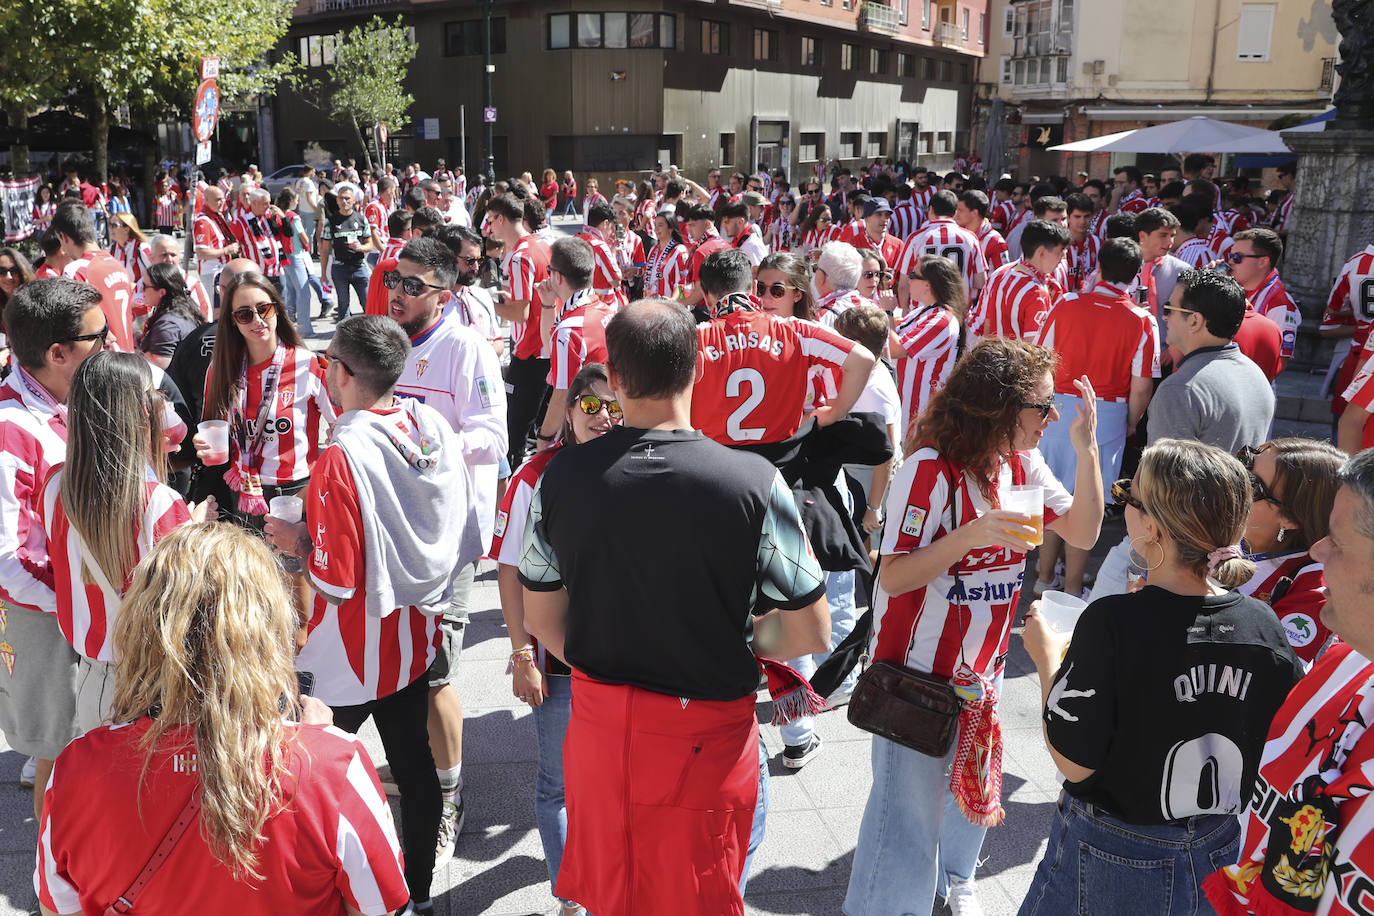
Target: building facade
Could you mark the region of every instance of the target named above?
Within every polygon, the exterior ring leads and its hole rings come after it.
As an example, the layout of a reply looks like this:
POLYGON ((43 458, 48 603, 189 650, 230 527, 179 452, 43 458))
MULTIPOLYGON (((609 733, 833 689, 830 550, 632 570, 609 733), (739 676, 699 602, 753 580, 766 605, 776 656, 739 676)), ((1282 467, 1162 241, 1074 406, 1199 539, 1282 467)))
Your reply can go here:
POLYGON ((1258 2, 1231 0, 994 0, 989 15, 993 22, 978 88, 975 146, 982 148, 994 117, 1001 128, 1002 169, 1023 176, 1086 172, 1101 177, 1116 165, 1151 158, 1128 153, 1114 161, 1109 154, 1049 152, 1045 147, 1199 115, 1266 128, 1275 120, 1290 115, 1316 115, 1329 106, 1339 39, 1328 1, 1258 2), (1001 99, 1001 117, 996 116, 992 99, 1001 99))
MULTIPOLYGON (((839 162, 852 168, 890 157, 941 169, 969 151, 974 86, 988 31, 987 0, 504 0, 494 0, 492 14, 494 141, 492 150, 496 175, 570 169, 581 177, 636 177, 672 163, 698 179, 711 167, 749 172, 762 164, 799 178, 839 162)), ((388 161, 464 162, 469 174, 485 166, 482 0, 300 0, 287 43, 313 73, 328 75, 338 34, 374 15, 399 16, 412 27, 418 47, 406 86, 415 99, 411 124, 390 126, 388 161)), ((301 98, 284 91, 271 101, 274 165, 360 155, 356 137, 301 98)))

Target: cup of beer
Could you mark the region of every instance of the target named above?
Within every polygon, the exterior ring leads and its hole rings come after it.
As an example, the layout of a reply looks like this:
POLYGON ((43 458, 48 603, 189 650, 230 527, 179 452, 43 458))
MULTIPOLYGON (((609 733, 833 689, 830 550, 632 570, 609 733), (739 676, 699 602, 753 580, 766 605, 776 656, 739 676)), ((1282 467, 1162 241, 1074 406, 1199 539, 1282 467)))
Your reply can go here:
POLYGON ((205 466, 213 466, 225 464, 229 459, 229 425, 227 421, 219 420, 202 421, 198 426, 198 432, 206 444, 206 454, 204 460, 205 466))
POLYGON ((1037 529, 1033 538, 1026 541, 1029 547, 1039 547, 1043 541, 1043 518, 1044 512, 1043 487, 1038 485, 1013 485, 1002 501, 1002 509, 1023 514, 1030 517, 1029 525, 1037 529))
POLYGON ((1039 613, 1050 627, 1061 634, 1071 634, 1079 617, 1087 606, 1087 602, 1079 597, 1071 595, 1059 590, 1046 590, 1040 598, 1039 613))

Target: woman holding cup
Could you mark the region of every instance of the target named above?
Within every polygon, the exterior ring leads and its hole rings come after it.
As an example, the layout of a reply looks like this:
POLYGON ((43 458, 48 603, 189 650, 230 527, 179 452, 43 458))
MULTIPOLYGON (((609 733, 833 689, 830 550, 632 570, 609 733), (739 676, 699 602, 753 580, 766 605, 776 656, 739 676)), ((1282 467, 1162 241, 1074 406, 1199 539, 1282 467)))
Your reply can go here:
POLYGON ((296 494, 303 490, 319 450, 321 424, 332 424, 337 416, 325 387, 323 362, 303 344, 292 322, 280 320, 284 301, 271 282, 256 273, 238 275, 226 290, 206 389, 204 419, 195 441, 198 459, 207 466, 229 463, 224 482, 237 494, 236 522, 260 530, 271 497, 296 494))
POLYGON ((907 458, 889 488, 869 656, 952 681, 964 700, 957 745, 942 758, 927 756, 876 735, 872 740, 873 787, 865 809, 843 912, 849 916, 884 916, 896 912, 925 912, 940 892, 957 912, 975 911, 974 872, 986 827, 1000 822, 1001 734, 997 718, 997 698, 1027 555, 1037 535, 1032 512, 1005 509, 1013 486, 1043 487, 1042 523, 1072 543, 1089 549, 1098 537, 1104 500, 1097 468, 1094 393, 1086 377, 1077 383, 1084 401, 1073 423, 1073 441, 1083 455, 1073 498, 1046 467, 1036 448, 1045 428, 1058 417, 1053 394, 1055 353, 1020 340, 987 339, 960 360, 907 439, 907 458), (968 753, 976 745, 987 753, 968 753))
POLYGON ((1132 548, 1148 572, 1148 584, 1140 591, 1098 599, 1083 612, 1070 636, 1050 629, 1034 604, 1025 624, 1024 643, 1038 670, 1045 699, 1045 736, 1051 757, 1066 779, 1048 845, 1020 914, 1058 914, 1072 911, 1088 887, 1095 912, 1212 913, 1200 887, 1203 877, 1233 861, 1240 827, 1235 815, 1250 797, 1270 721, 1303 671, 1278 620, 1266 605, 1235 590, 1255 571, 1239 544, 1251 512, 1251 484, 1243 464, 1222 450, 1198 442, 1164 439, 1145 449, 1135 479, 1116 483, 1112 495, 1123 505, 1132 548))

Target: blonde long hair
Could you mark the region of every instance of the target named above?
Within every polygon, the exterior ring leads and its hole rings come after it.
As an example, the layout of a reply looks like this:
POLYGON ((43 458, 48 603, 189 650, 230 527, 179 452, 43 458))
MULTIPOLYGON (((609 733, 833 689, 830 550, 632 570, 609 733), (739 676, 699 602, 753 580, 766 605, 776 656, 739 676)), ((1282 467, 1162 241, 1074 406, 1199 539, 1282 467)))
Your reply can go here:
POLYGON ((96 563, 114 587, 122 585, 138 560, 137 534, 145 508, 147 468, 151 465, 160 480, 165 478, 166 462, 162 445, 161 408, 148 363, 140 354, 101 351, 84 360, 75 373, 68 401, 68 448, 59 494, 65 514, 90 551, 82 560, 96 563))
POLYGON ((191 729, 202 791, 201 832, 213 854, 239 878, 262 878, 256 869, 265 822, 283 809, 290 796, 286 760, 289 750, 283 712, 296 710, 292 648, 297 618, 281 576, 264 542, 236 526, 211 522, 181 526, 162 539, 137 568, 115 624, 116 686, 112 710, 113 721, 122 722, 153 716, 142 742, 145 775, 155 752, 184 744, 174 733, 184 728, 191 729))

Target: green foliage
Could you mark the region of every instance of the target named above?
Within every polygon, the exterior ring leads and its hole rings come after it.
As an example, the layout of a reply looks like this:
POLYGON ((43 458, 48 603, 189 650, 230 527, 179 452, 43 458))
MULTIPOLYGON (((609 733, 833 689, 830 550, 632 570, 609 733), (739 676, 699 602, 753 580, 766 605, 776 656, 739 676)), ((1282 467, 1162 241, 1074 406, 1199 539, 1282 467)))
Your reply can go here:
POLYGON ((402 85, 416 50, 408 28, 398 19, 393 25, 375 16, 370 22, 347 31, 337 47, 334 71, 336 86, 329 99, 330 110, 339 119, 370 127, 380 123, 399 125, 405 122, 407 113, 414 100, 402 85))

